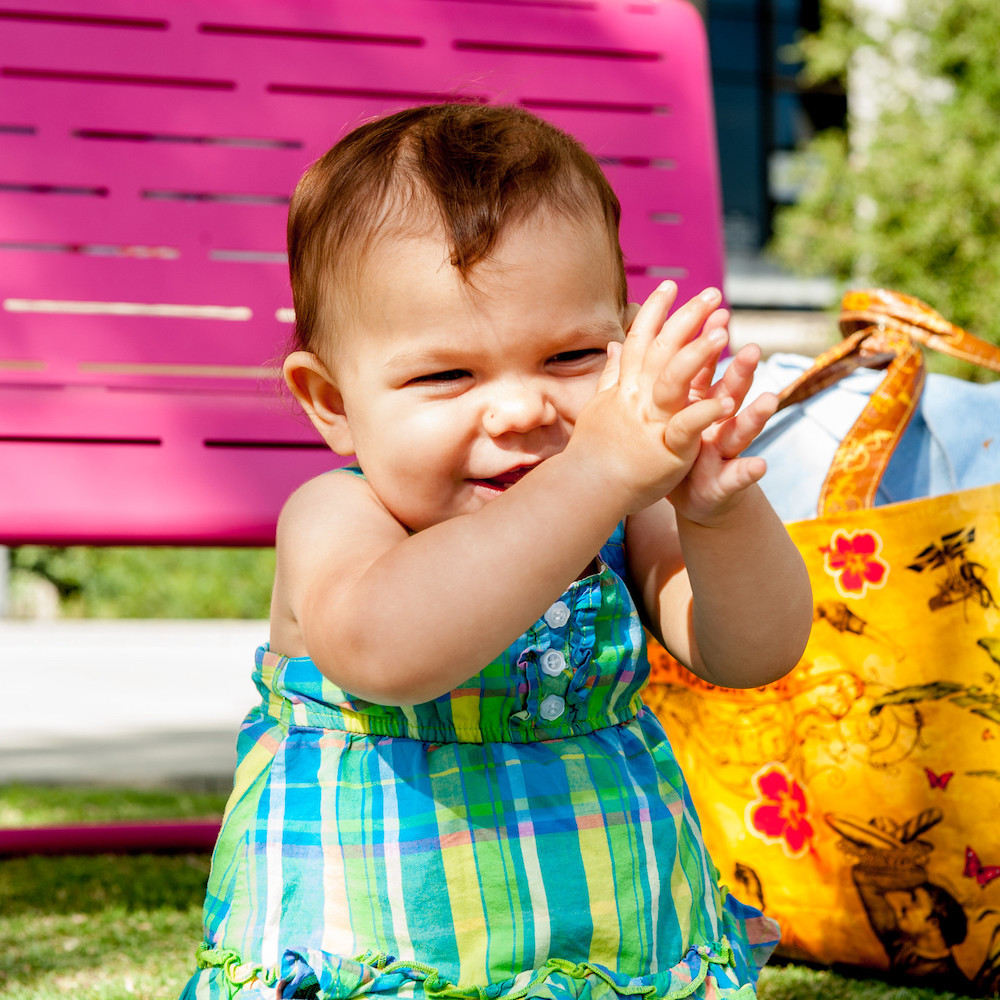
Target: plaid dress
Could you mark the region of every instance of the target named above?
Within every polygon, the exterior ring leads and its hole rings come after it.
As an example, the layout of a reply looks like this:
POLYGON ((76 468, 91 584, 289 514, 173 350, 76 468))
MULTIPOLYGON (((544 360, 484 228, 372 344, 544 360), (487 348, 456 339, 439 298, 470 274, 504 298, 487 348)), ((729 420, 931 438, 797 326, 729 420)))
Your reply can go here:
POLYGON ((205 942, 182 1000, 349 997, 377 993, 422 1000, 518 1000, 522 998, 753 998, 758 970, 778 940, 775 922, 729 896, 707 854, 689 792, 660 723, 640 698, 648 673, 643 630, 626 586, 622 527, 602 550, 597 572, 574 583, 503 655, 451 693, 428 703, 402 708, 364 703, 331 684, 306 657, 287 658, 262 646, 253 676, 263 698, 241 727, 234 787, 213 859, 204 912, 205 942))

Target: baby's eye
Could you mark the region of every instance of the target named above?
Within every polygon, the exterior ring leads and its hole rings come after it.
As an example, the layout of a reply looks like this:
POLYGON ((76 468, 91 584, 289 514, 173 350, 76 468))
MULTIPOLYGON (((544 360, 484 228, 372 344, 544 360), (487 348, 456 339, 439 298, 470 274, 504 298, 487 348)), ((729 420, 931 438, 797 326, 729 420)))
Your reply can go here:
POLYGON ((574 364, 590 360, 596 357, 602 357, 606 356, 606 351, 602 349, 594 348, 584 349, 562 352, 553 356, 550 361, 557 364, 574 364))
POLYGON ((418 376, 410 380, 411 383, 423 383, 427 384, 446 383, 458 381, 469 376, 468 370, 455 369, 439 372, 435 372, 418 376))

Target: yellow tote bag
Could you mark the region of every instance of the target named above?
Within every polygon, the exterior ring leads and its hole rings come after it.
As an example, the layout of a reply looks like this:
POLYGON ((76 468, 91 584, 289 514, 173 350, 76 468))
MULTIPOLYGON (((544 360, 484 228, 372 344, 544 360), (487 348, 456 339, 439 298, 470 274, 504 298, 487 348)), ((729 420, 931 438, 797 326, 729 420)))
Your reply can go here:
POLYGON ((775 684, 752 690, 722 689, 700 682, 655 644, 650 648, 653 673, 646 700, 667 727, 700 814, 709 848, 735 895, 760 905, 783 926, 781 954, 822 964, 841 963, 879 969, 938 988, 996 993, 1000 978, 1000 485, 870 509, 879 480, 919 398, 924 366, 917 339, 1000 370, 1000 351, 957 329, 916 299, 880 290, 847 293, 841 319, 846 338, 783 393, 783 405, 803 399, 858 365, 887 367, 886 376, 838 451, 820 496, 819 517, 787 526, 808 567, 814 593, 814 625, 806 652, 794 672, 775 684))

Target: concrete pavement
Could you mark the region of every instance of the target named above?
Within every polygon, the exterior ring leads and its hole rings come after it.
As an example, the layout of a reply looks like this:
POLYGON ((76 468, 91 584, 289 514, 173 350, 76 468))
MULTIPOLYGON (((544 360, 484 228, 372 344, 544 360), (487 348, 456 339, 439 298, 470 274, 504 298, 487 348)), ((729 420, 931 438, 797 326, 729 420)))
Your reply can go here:
POLYGON ((144 785, 175 784, 198 789, 227 789, 231 786, 238 724, 258 696, 250 679, 255 648, 268 637, 266 621, 57 620, 53 621, 0 621, 0 783, 15 781, 144 785))

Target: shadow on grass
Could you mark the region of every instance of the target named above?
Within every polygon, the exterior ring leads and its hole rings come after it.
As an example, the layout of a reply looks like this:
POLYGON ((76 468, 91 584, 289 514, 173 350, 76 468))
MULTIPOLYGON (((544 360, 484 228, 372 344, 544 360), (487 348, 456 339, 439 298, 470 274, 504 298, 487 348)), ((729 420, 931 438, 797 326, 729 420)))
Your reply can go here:
POLYGON ((758 988, 759 1000, 967 1000, 967 995, 941 991, 917 985, 893 982, 868 969, 848 968, 825 969, 778 961, 767 966, 762 972, 758 988))

